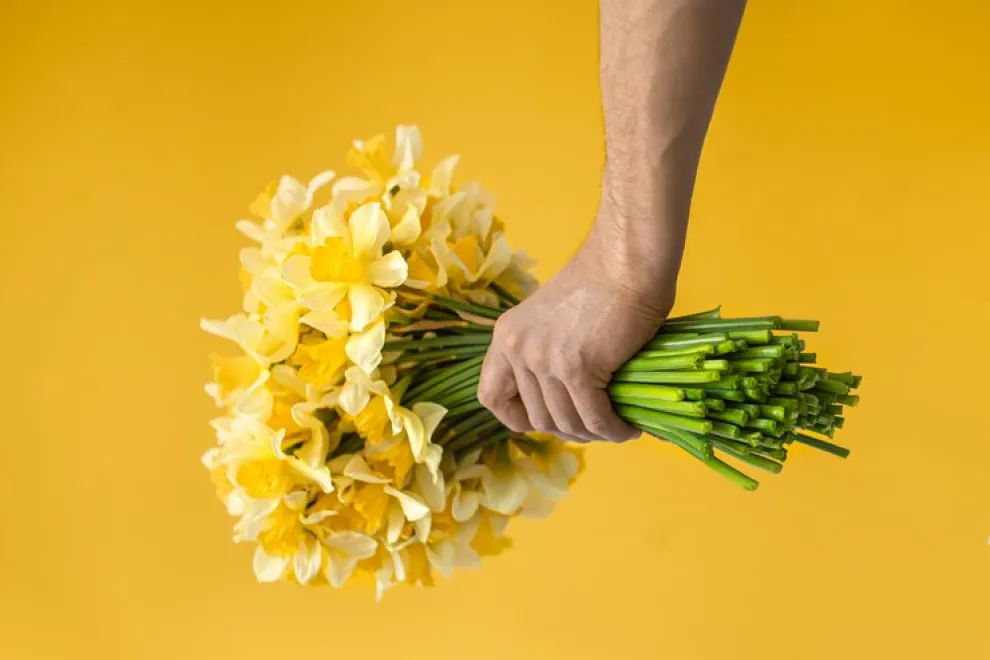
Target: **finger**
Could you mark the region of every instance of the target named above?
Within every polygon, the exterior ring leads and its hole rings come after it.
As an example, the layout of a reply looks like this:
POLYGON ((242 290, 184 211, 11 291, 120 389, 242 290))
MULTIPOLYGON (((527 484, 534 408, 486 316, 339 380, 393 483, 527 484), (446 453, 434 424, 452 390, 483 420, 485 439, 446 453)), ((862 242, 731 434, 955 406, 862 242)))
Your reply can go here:
POLYGON ((583 422, 585 429, 590 433, 599 438, 614 442, 624 442, 637 437, 642 434, 629 425, 616 415, 605 390, 585 385, 568 386, 571 398, 583 422))
POLYGON ((556 427, 563 437, 578 442, 586 442, 603 439, 587 429, 577 409, 565 384, 560 380, 553 378, 540 379, 540 386, 546 403, 556 427))
POLYGON ((559 433, 552 416, 545 402, 543 393, 535 374, 523 366, 517 366, 515 370, 516 382, 527 416, 532 427, 537 430, 553 434, 559 433))
POLYGON ((521 433, 533 430, 520 398, 512 365, 499 350, 496 348, 488 351, 485 358, 479 383, 478 400, 506 426, 513 431, 521 433))

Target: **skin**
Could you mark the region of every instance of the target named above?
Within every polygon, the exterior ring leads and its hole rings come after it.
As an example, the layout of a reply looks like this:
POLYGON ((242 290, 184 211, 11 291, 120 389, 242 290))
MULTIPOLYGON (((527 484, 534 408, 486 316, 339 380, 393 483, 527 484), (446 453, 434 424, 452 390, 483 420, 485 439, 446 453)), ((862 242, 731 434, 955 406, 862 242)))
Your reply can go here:
POLYGON ((601 84, 607 146, 602 196, 595 224, 577 254, 558 274, 522 304, 502 316, 495 327, 493 344, 486 357, 478 391, 479 400, 513 431, 539 430, 577 441, 624 441, 639 435, 613 412, 605 389, 614 371, 631 357, 654 335, 673 307, 693 189, 702 147, 744 10, 746 0, 600 0, 601 84))

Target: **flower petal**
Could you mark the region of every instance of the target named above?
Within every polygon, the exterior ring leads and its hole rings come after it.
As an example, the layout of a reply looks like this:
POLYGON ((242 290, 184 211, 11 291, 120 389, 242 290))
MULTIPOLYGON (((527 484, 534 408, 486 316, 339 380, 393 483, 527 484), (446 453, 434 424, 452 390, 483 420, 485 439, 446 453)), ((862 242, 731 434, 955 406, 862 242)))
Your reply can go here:
POLYGON ((408 493, 398 490, 391 486, 385 486, 385 492, 398 500, 407 519, 414 522, 430 514, 430 508, 418 497, 408 493))
POLYGON ((275 557, 268 555, 260 546, 256 548, 253 561, 253 567, 256 578, 260 582, 275 582, 282 578, 289 563, 289 559, 285 557, 275 557))
POLYGON ((292 255, 282 265, 282 279, 290 286, 298 291, 304 292, 317 288, 319 284, 313 277, 311 273, 312 260, 309 256, 301 255, 292 255))
POLYGON ((340 318, 332 308, 319 311, 313 311, 306 314, 300 319, 300 322, 322 332, 329 338, 341 338, 347 335, 349 326, 348 321, 340 318))
POLYGON ((306 210, 308 204, 306 188, 297 180, 290 176, 283 176, 280 181, 271 203, 272 217, 278 227, 285 227, 306 210))
POLYGON ((459 160, 459 155, 452 155, 440 161, 433 170, 430 179, 429 194, 434 197, 445 197, 449 195, 451 190, 453 172, 459 160))
POLYGON ((393 165, 397 171, 404 172, 413 168, 418 160, 422 157, 423 145, 422 137, 418 127, 411 125, 399 125, 396 130, 396 145, 393 160, 393 165))
POLYGON ((308 584, 319 572, 322 561, 322 552, 315 538, 304 538, 299 547, 294 558, 293 567, 296 580, 301 584, 308 584))
POLYGON ((385 288, 392 288, 400 286, 408 277, 408 267, 406 262, 399 251, 393 250, 383 257, 372 262, 368 265, 367 270, 369 281, 374 285, 385 288))
POLYGON ((356 454, 351 457, 343 471, 344 475, 357 481, 368 483, 389 483, 388 479, 373 471, 361 455, 356 454))
POLYGON ((372 372, 380 364, 382 357, 382 350, 385 340, 385 321, 381 319, 370 325, 362 332, 350 336, 345 346, 345 353, 349 359, 366 373, 372 372))
POLYGON ((512 252, 506 239, 499 233, 494 240, 477 275, 477 280, 484 281, 492 281, 499 277, 508 267, 512 259, 512 252))
POLYGON ((351 316, 350 327, 352 331, 361 332, 370 322, 381 314, 385 307, 385 301, 382 295, 373 287, 367 284, 352 284, 348 291, 348 298, 351 309, 351 316))
POLYGON ((306 189, 306 194, 307 206, 311 203, 315 193, 330 183, 335 176, 335 172, 330 170, 326 170, 313 177, 309 182, 306 189))
POLYGON ((349 578, 353 572, 357 564, 357 559, 331 553, 325 567, 324 574, 329 583, 335 588, 341 588, 349 578))
POLYGON ((390 227, 385 213, 378 202, 371 202, 360 206, 351 213, 349 220, 353 254, 357 257, 368 261, 380 258, 383 247, 388 240, 390 227))
POLYGON ((377 542, 372 538, 363 534, 351 531, 344 531, 333 534, 323 541, 328 546, 350 557, 361 559, 369 558, 375 554, 377 547, 377 542))

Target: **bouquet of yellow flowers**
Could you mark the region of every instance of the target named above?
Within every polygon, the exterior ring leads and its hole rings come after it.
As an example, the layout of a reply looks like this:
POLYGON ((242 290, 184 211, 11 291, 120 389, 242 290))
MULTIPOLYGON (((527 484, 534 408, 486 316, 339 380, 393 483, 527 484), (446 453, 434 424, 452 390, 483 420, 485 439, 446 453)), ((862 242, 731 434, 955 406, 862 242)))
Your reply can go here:
MULTIPOLYGON (((286 176, 261 193, 237 228, 256 244, 240 253, 243 311, 225 320, 202 322, 204 329, 239 345, 238 356, 213 355, 214 379, 205 389, 224 413, 212 422, 219 443, 202 458, 234 523, 234 540, 255 543, 254 570, 258 579, 340 587, 352 577, 370 577, 379 593, 396 584, 424 585, 508 548, 505 527, 513 516, 546 516, 583 469, 582 450, 546 434, 513 434, 476 400, 481 367, 497 317, 537 287, 526 254, 511 251, 490 197, 477 183, 454 189, 452 179, 457 157, 444 158, 426 178, 417 169, 423 145, 416 127, 399 126, 390 158, 383 137, 355 143, 346 160, 364 175, 338 178, 326 171, 305 184, 286 176)), ((798 335, 773 331, 815 331, 818 323, 770 317, 724 320, 719 309, 670 320, 641 352, 614 375, 609 393, 618 413, 643 431, 666 439, 747 490, 758 483, 715 454, 778 473, 792 441, 801 442, 843 457, 849 452, 827 441, 843 425, 842 406, 856 404, 859 376, 817 368, 798 335)))

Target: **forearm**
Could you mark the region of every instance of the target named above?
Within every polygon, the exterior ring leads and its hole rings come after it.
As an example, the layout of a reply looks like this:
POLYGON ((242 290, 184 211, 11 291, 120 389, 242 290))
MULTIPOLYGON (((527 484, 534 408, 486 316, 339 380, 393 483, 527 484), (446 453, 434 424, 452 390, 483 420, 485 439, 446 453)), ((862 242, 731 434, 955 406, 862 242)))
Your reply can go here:
POLYGON ((682 254, 691 199, 702 147, 745 5, 745 0, 600 0, 601 47, 601 83, 607 145, 601 211, 588 242, 605 247, 616 256, 601 267, 622 271, 613 274, 634 282, 676 278, 682 254))

